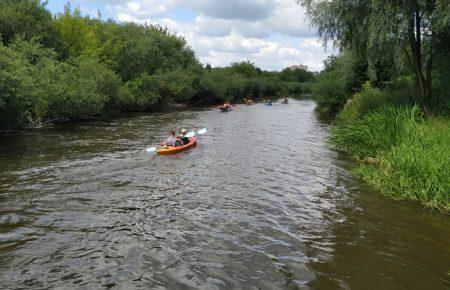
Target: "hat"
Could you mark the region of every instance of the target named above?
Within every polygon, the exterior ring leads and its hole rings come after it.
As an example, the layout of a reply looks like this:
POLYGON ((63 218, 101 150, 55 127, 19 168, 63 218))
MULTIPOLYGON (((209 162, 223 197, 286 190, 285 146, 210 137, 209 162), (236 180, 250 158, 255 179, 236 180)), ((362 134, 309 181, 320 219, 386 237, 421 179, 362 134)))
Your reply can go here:
POLYGON ((181 131, 182 133, 186 133, 186 129, 182 129, 181 131))

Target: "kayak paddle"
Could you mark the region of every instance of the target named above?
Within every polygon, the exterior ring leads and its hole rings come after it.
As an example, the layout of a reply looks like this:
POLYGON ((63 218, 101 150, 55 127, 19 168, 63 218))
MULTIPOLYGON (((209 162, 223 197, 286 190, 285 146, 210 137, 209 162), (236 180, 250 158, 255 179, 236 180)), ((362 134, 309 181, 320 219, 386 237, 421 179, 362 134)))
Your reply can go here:
POLYGON ((206 133, 207 133, 207 129, 205 128, 202 129, 197 132, 197 134, 202 135, 206 133))
POLYGON ((185 135, 185 137, 190 138, 195 136, 195 132, 193 131, 191 131, 185 135))
POLYGON ((151 153, 155 152, 157 148, 155 147, 149 147, 151 148, 147 148, 146 151, 147 152, 151 153))

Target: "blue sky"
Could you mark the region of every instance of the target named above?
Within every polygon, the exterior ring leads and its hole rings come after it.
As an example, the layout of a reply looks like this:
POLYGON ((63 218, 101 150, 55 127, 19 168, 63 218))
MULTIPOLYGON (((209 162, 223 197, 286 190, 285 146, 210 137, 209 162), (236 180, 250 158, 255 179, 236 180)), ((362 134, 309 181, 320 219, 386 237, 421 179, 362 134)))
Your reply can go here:
MULTIPOLYGON (((279 70, 287 66, 302 64, 308 66, 311 71, 319 71, 323 66, 323 60, 334 51, 330 49, 324 50, 313 29, 311 29, 303 9, 296 4, 294 0, 141 0, 71 0, 71 6, 80 8, 82 13, 97 18, 97 10, 101 11, 102 19, 111 18, 119 22, 128 21, 166 26, 173 32, 184 36, 202 63, 209 63, 215 66, 225 66, 232 62, 249 59, 263 69, 274 70, 279 70)), ((63 0, 49 0, 47 7, 55 14, 62 12, 67 1, 63 0)))

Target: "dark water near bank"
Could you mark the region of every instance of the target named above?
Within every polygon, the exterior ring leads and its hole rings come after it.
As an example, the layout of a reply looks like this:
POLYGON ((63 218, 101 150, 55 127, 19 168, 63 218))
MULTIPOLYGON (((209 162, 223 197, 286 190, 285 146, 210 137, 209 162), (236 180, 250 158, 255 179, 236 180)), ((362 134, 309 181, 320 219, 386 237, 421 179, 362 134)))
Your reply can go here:
POLYGON ((357 182, 348 171, 352 164, 326 145, 330 127, 316 120, 312 101, 294 101, 289 105, 240 107, 230 113, 220 113, 216 110, 188 111, 115 119, 110 122, 94 122, 0 138, 0 289, 47 288, 76 289, 108 288, 123 289, 147 288, 162 289, 220 289, 450 289, 450 220, 447 215, 404 202, 394 202, 357 182), (144 148, 159 141, 170 128, 208 128, 208 134, 201 137, 196 148, 185 154, 164 157, 148 156, 144 148))

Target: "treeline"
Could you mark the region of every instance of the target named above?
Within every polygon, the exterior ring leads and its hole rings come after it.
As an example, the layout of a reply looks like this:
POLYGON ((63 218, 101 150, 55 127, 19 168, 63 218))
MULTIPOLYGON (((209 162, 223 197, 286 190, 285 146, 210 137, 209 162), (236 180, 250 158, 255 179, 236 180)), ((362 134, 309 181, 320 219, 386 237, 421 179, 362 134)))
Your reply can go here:
POLYGON ((359 0, 350 2, 344 0, 322 1, 302 0, 298 1, 306 7, 310 18, 324 41, 338 47, 341 53, 326 60, 324 69, 317 78, 312 90, 317 103, 317 111, 323 116, 335 118, 331 141, 338 148, 347 152, 360 163, 356 171, 362 179, 378 188, 383 192, 397 199, 413 199, 425 205, 446 210, 450 209, 450 133, 450 2, 434 0, 370 1, 359 0))
POLYGON ((309 84, 314 78, 313 74, 302 69, 286 69, 281 72, 262 71, 249 61, 239 62, 223 68, 204 67, 183 38, 173 34, 163 27, 130 23, 119 23, 82 16, 78 9, 71 9, 70 4, 66 4, 64 12, 54 17, 40 0, 2 0, 0 6, 0 129, 28 126, 40 126, 49 122, 83 119, 108 112, 159 110, 172 103, 195 104, 213 104, 224 100, 239 101, 245 97, 273 97, 294 94, 309 93, 309 84))

